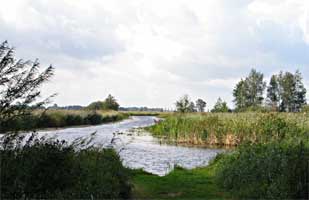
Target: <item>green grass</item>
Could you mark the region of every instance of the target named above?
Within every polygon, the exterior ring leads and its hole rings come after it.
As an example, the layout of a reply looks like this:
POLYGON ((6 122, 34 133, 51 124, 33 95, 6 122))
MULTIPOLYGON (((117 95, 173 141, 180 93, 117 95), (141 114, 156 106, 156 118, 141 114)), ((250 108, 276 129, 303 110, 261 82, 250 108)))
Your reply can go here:
POLYGON ((292 140, 299 137, 305 137, 309 129, 309 115, 301 113, 221 113, 206 113, 202 114, 179 114, 167 115, 163 121, 147 129, 155 136, 170 141, 180 143, 204 145, 218 145, 237 146, 245 142, 260 143, 265 143, 272 141, 284 140, 288 139, 292 140))
POLYGON ((215 181, 215 174, 216 164, 211 164, 210 166, 203 168, 188 170, 177 168, 172 172, 166 176, 160 177, 155 175, 149 174, 140 170, 134 171, 133 180, 133 197, 136 199, 231 199, 231 195, 220 188, 215 181))

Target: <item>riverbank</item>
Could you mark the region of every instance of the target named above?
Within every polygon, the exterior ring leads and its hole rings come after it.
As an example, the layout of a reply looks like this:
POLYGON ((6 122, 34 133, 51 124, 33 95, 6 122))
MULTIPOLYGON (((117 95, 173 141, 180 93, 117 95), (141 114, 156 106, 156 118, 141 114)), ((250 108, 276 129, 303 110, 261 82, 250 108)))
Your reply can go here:
POLYGON ((5 124, 1 127, 0 132, 17 131, 29 131, 41 129, 52 128, 58 128, 71 127, 82 126, 97 125, 107 123, 120 121, 125 119, 129 119, 130 115, 125 113, 114 111, 99 111, 77 110, 35 110, 27 115, 16 118, 12 120, 7 124, 5 124))
POLYGON ((167 175, 162 177, 154 175, 138 170, 133 171, 133 191, 132 191, 134 199, 231 199, 231 194, 230 194, 219 187, 215 180, 216 162, 207 167, 188 170, 177 168, 173 171, 167 175))
MULTIPOLYGON (((228 192, 238 199, 306 199, 309 195, 309 184, 308 186, 309 168, 309 119, 308 114, 300 113, 254 113, 210 114, 176 114, 168 116, 162 121, 146 129, 162 140, 180 144, 201 145, 236 146, 232 152, 223 155, 217 156, 215 165, 211 166, 214 172, 212 177, 215 182, 215 186, 214 191, 223 191, 228 192)), ((174 178, 174 182, 186 182, 187 178, 186 176, 181 179, 174 178)), ((207 170, 208 168, 198 169, 201 170, 207 170)), ((191 173, 196 172, 193 169, 191 173)), ((180 190, 177 194, 181 194, 180 190)), ((149 195, 152 195, 151 190, 149 195)))

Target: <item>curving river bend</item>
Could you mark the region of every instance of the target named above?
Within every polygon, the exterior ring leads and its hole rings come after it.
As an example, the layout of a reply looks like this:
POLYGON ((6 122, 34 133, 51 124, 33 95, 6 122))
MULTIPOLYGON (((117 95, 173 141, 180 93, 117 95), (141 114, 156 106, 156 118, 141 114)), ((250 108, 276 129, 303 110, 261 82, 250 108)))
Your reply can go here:
POLYGON ((135 116, 120 122, 95 126, 61 129, 57 130, 39 131, 39 135, 46 135, 49 137, 54 137, 58 139, 63 139, 69 142, 81 137, 85 137, 89 136, 93 133, 95 133, 92 143, 97 146, 108 147, 115 148, 119 153, 124 165, 130 168, 137 169, 141 168, 145 171, 161 176, 168 174, 176 165, 188 169, 192 169, 194 168, 208 165, 209 161, 215 157, 219 153, 223 151, 219 149, 211 149, 187 147, 162 144, 156 139, 147 133, 136 130, 136 128, 146 127, 154 124, 156 117, 146 116, 135 116))

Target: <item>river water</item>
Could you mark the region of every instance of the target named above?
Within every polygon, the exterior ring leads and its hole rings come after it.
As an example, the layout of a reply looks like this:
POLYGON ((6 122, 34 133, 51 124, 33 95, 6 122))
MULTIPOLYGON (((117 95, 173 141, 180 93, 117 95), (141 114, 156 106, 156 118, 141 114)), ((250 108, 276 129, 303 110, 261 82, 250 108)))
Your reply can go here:
POLYGON ((154 124, 156 117, 146 116, 135 116, 120 122, 95 126, 50 130, 40 131, 38 132, 39 136, 53 137, 59 139, 63 139, 69 142, 71 142, 78 138, 85 138, 90 136, 94 133, 92 144, 97 146, 101 146, 107 148, 114 148, 119 154, 124 165, 130 168, 137 169, 142 169, 147 172, 161 176, 164 176, 173 170, 176 165, 188 169, 192 169, 198 167, 207 166, 210 160, 214 158, 219 153, 223 151, 219 149, 213 149, 189 147, 162 144, 148 133, 140 130, 139 128, 146 127, 154 124))

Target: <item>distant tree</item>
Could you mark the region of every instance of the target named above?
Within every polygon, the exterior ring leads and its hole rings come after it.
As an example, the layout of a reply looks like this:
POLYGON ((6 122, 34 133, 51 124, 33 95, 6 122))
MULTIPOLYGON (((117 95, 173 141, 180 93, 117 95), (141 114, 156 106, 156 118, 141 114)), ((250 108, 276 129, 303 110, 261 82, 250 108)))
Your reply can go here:
POLYGON ((205 108, 207 104, 204 100, 200 99, 199 98, 196 102, 196 107, 198 112, 204 112, 205 110, 205 108))
POLYGON ((273 75, 271 78, 269 85, 267 89, 267 101, 268 105, 272 108, 273 111, 278 111, 279 109, 280 98, 280 94, 278 78, 276 75, 273 75))
POLYGON ((119 108, 119 104, 118 104, 116 99, 110 94, 108 96, 103 103, 104 110, 118 110, 119 108))
POLYGON ((241 110, 245 109, 248 104, 247 105, 248 93, 247 95, 248 87, 246 81, 242 79, 240 82, 238 82, 234 90, 233 91, 234 100, 233 100, 236 106, 236 108, 237 110, 241 110))
POLYGON ((266 85, 266 84, 263 79, 264 79, 264 75, 262 73, 258 72, 254 69, 252 69, 248 77, 244 80, 243 79, 238 83, 237 84, 233 92, 234 100, 236 107, 238 110, 242 110, 246 109, 250 107, 260 107, 262 104, 264 98, 263 97, 263 93, 265 89, 266 85))
POLYGON ((182 97, 175 103, 177 112, 185 113, 190 112, 194 112, 195 110, 195 106, 194 104, 190 99, 188 95, 185 95, 182 97))
POLYGON ((280 93, 281 98, 280 111, 293 112, 294 110, 295 105, 296 85, 295 81, 294 76, 292 73, 288 72, 285 73, 281 72, 279 76, 280 77, 279 81, 281 89, 281 95, 280 93))
POLYGON ((264 79, 264 75, 262 73, 258 72, 254 69, 252 69, 249 75, 246 79, 247 87, 247 95, 248 93, 247 105, 250 106, 254 107, 262 105, 263 99, 263 95, 266 85, 266 84, 263 79, 264 79))
POLYGON ((102 101, 95 101, 97 102, 93 102, 86 107, 86 109, 95 111, 100 110, 104 110, 104 102, 102 101))
POLYGON ((306 99, 306 95, 307 91, 303 84, 302 79, 303 79, 301 74, 299 70, 297 70, 294 76, 296 88, 295 101, 295 111, 297 112, 301 111, 302 107, 306 105, 307 103, 306 99))
POLYGON ((85 108, 89 110, 95 110, 93 111, 100 110, 118 110, 119 108, 119 104, 118 104, 116 99, 111 95, 107 95, 109 96, 103 101, 97 101, 90 104, 85 108))
POLYGON ((214 108, 210 111, 213 112, 223 112, 221 113, 225 112, 229 112, 229 109, 226 102, 224 101, 219 97, 216 103, 215 104, 214 108))
POLYGON ((24 115, 29 114, 29 107, 41 107, 48 102, 49 102, 49 98, 42 101, 37 101, 37 99, 41 93, 39 89, 42 85, 44 83, 53 75, 54 69, 52 66, 47 67, 44 71, 40 72, 40 64, 38 60, 32 61, 29 60, 25 61, 21 59, 15 59, 15 51, 5 40, 0 46, 0 129, 4 127, 16 118, 24 115))

